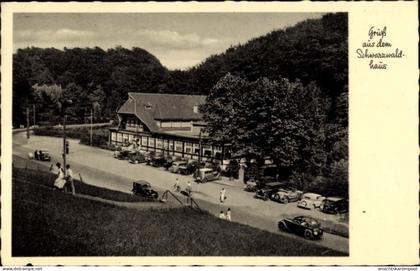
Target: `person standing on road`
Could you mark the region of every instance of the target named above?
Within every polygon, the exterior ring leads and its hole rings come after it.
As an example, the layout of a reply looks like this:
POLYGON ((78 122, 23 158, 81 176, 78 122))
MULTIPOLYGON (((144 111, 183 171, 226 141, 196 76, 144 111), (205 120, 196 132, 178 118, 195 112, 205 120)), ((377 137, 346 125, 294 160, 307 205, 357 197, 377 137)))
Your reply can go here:
POLYGON ((225 188, 221 188, 223 189, 220 191, 220 203, 224 203, 224 202, 226 198, 225 194, 226 192, 225 188))
POLYGON ((189 195, 191 195, 192 191, 191 182, 189 181, 188 180, 186 190, 189 195))
POLYGON ((191 183, 189 180, 187 183, 186 191, 188 196, 187 197, 187 203, 191 203, 192 191, 191 183))
POLYGON ((73 172, 70 168, 70 165, 66 165, 66 176, 67 174, 66 179, 67 183, 66 184, 67 188, 68 188, 70 184, 72 194, 74 195, 75 193, 75 188, 73 178, 73 172))
POLYGON ((179 181, 177 177, 174 185, 174 190, 175 192, 179 192, 180 190, 179 181))
POLYGON ((219 218, 224 220, 225 218, 226 220, 226 217, 223 211, 221 211, 219 215, 219 218))
POLYGON ((226 214, 226 219, 229 221, 231 221, 231 210, 232 209, 228 208, 226 214))

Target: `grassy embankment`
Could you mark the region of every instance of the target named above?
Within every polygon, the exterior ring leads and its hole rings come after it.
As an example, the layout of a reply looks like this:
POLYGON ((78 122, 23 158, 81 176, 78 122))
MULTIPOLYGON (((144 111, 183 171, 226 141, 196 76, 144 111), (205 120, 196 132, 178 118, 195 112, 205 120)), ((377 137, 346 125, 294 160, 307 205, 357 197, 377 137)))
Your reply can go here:
MULTIPOLYGON (((130 194, 99 187, 86 184, 76 179, 74 180, 75 188, 76 192, 80 194, 91 195, 89 196, 99 197, 104 199, 117 201, 122 202, 140 202, 149 201, 149 199, 137 196, 130 194)), ((56 175, 52 173, 48 172, 33 170, 29 169, 25 169, 13 168, 13 177, 18 180, 29 181, 29 182, 46 186, 53 187, 54 180, 56 179, 56 175)))
POLYGON ((345 255, 325 248, 298 239, 274 234, 247 226, 220 220, 208 214, 200 213, 188 208, 139 210, 124 208, 89 200, 74 197, 69 194, 59 193, 36 183, 24 183, 17 180, 33 182, 29 179, 23 180, 29 175, 21 174, 15 171, 15 175, 13 183, 12 240, 12 256, 153 256, 247 256, 252 255, 273 256, 277 255, 292 256, 320 256, 345 255))

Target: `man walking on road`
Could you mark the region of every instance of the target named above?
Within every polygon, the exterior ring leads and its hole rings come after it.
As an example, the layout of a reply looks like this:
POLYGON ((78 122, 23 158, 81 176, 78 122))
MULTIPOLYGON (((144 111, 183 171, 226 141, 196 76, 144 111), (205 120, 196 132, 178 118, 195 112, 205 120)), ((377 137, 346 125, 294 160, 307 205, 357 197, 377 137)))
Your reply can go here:
POLYGON ((225 192, 226 192, 225 188, 221 188, 223 189, 220 191, 220 203, 224 203, 225 198, 226 200, 225 192))
POLYGON ((231 221, 231 210, 232 209, 228 208, 226 214, 226 219, 229 221, 231 221))

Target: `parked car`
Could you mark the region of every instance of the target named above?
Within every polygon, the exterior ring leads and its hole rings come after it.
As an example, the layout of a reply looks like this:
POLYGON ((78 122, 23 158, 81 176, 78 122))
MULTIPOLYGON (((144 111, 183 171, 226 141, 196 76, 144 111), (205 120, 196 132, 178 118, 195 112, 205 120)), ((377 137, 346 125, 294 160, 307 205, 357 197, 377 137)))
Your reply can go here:
POLYGON ((135 152, 137 153, 134 153, 130 155, 129 156, 129 162, 135 164, 141 163, 145 163, 146 162, 146 158, 145 158, 144 154, 143 154, 139 152, 135 152))
POLYGON ((49 153, 49 151, 44 149, 45 150, 35 150, 35 151, 32 156, 32 153, 28 154, 28 155, 30 159, 34 158, 35 160, 44 161, 51 161, 51 157, 49 153))
POLYGON ((323 236, 323 231, 319 222, 313 218, 305 216, 298 216, 294 218, 287 218, 283 219, 278 222, 278 226, 280 230, 290 232, 302 236, 307 239, 319 239, 323 236))
POLYGON ((340 197, 326 197, 328 198, 324 199, 320 206, 320 210, 325 213, 332 214, 348 213, 348 200, 344 198, 340 197))
POLYGON ((195 160, 189 160, 186 165, 183 165, 179 166, 179 173, 183 175, 189 175, 194 173, 199 167, 199 162, 195 160))
POLYGON ((194 178, 196 182, 203 183, 211 181, 218 180, 221 178, 220 173, 220 172, 213 170, 215 169, 207 168, 198 168, 194 174, 194 178))
POLYGON ((298 201, 301 197, 303 193, 302 191, 298 190, 294 187, 289 185, 286 185, 282 186, 275 192, 270 195, 270 199, 285 204, 292 202, 298 201))
POLYGON ((313 209, 320 208, 321 205, 325 197, 319 194, 313 193, 306 193, 304 194, 303 194, 300 201, 298 201, 297 206, 301 208, 308 209, 313 209))
POLYGON ((266 183, 263 188, 257 190, 255 196, 253 197, 258 198, 265 200, 269 200, 267 199, 271 198, 271 195, 278 191, 279 188, 286 184, 283 182, 272 182, 270 183, 266 183))
POLYGON ((154 191, 151 187, 150 183, 146 181, 142 180, 138 180, 138 181, 133 182, 133 186, 132 191, 134 195, 138 195, 148 198, 158 199, 158 192, 154 191))
POLYGON ((166 159, 163 154, 155 154, 155 155, 151 157, 150 164, 151 165, 154 167, 163 167, 165 165, 166 161, 166 159))
POLYGON ((265 185, 266 184, 258 181, 247 181, 247 182, 244 188, 244 191, 251 192, 255 192, 260 189, 262 189, 265 185))
POLYGON ((130 155, 135 154, 135 151, 122 149, 118 151, 118 150, 114 152, 114 158, 116 158, 120 160, 128 160, 130 155))
POLYGON ((185 166, 187 165, 187 161, 183 161, 181 160, 179 161, 174 161, 170 167, 169 166, 169 171, 173 173, 179 173, 180 168, 181 166, 185 166))

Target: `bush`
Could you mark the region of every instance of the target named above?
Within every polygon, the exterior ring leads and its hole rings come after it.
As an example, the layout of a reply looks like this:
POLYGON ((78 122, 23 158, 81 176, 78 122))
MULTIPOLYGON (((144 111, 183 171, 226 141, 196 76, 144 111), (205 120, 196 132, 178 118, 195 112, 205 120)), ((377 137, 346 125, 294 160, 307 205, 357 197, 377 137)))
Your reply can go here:
MULTIPOLYGON (((66 129, 66 135, 68 138, 79 139, 81 144, 90 145, 90 127, 72 127, 66 129)), ((108 128, 104 127, 94 127, 92 131, 93 132, 92 141, 92 146, 108 149, 108 141, 109 133, 108 128)), ((54 127, 43 127, 34 129, 34 134, 42 136, 63 137, 63 129, 54 127)))

